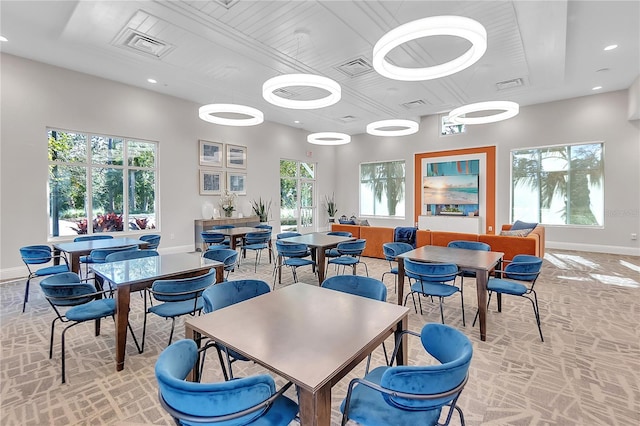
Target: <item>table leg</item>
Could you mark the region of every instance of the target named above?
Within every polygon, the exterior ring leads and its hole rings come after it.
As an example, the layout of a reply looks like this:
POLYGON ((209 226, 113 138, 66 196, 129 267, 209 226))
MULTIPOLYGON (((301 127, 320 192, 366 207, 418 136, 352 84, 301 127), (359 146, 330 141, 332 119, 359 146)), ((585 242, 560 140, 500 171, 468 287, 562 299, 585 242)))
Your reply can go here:
MULTIPOLYGON (((199 348, 201 341, 201 334, 195 330, 187 323, 185 323, 185 338, 194 340, 199 348)), ((200 374, 199 370, 200 364, 200 353, 193 369, 189 373, 186 378, 187 381, 195 381, 200 374)))
POLYGON ((130 286, 121 286, 117 288, 116 295, 116 366, 116 370, 120 371, 124 369, 124 367, 128 320, 130 304, 130 286))
POLYGON ((80 260, 79 262, 80 255, 72 252, 69 253, 70 258, 69 263, 70 261, 70 267, 71 271, 76 273, 80 276, 80 260))
POLYGON ((479 315, 479 323, 480 335, 481 341, 486 341, 486 325, 487 303, 487 286, 488 276, 489 272, 485 270, 476 270, 476 277, 477 299, 479 315))
POLYGON ((221 265, 216 267, 216 278, 215 283, 220 283, 224 281, 224 266, 221 265))
POLYGON ((298 387, 299 412, 300 422, 301 426, 329 426, 331 423, 331 384, 327 383, 315 393, 305 389, 298 387))
POLYGON ((325 267, 326 269, 325 260, 325 252, 324 248, 320 247, 315 248, 316 257, 316 261, 319 285, 321 285, 325 279, 325 267))
MULTIPOLYGON (((398 279, 397 298, 397 304, 401 306, 403 305, 404 293, 405 272, 404 265, 404 259, 401 258, 397 260, 398 266, 398 274, 397 281, 398 279)), ((407 365, 408 359, 408 339, 404 338, 402 341, 398 349, 396 361, 398 365, 407 365)), ((408 327, 407 317, 405 317, 402 322, 398 322, 396 329, 396 338, 398 337, 397 334, 408 327)))
MULTIPOLYGON (((403 339, 403 340, 396 357, 396 365, 408 365, 408 349, 407 338, 403 339)), ((408 329, 408 316, 405 316, 401 321, 397 323, 396 329, 394 332, 394 344, 401 338, 401 334, 403 331, 408 329)), ((390 361, 393 362, 393 360, 390 361)))
POLYGON ((54 247, 52 251, 53 255, 53 264, 57 266, 58 265, 60 264, 60 255, 61 251, 58 249, 54 247))

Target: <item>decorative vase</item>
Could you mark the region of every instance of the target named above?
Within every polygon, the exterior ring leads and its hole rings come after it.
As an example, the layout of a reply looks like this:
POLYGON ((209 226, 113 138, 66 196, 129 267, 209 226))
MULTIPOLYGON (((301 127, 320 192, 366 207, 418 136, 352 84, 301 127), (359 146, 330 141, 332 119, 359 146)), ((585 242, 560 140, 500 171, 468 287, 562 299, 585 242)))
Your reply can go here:
POLYGON ((330 215, 329 219, 329 223, 335 223, 335 217, 331 217, 330 215))
POLYGON ((230 210, 224 210, 224 216, 227 217, 232 217, 232 213, 234 213, 230 210))

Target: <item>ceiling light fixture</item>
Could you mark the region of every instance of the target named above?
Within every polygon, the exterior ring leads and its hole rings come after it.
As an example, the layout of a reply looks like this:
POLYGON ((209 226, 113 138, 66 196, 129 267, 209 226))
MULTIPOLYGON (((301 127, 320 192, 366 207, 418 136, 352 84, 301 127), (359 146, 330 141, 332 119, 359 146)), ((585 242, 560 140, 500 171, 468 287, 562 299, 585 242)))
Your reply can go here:
POLYGON ((147 81, 149 83, 154 84, 158 83, 156 82, 158 81, 152 78, 148 78, 147 81))
POLYGON ((0 42, 8 42, 8 39, 6 37, 2 36, 0 36, 0 42))
POLYGON ((318 145, 341 145, 346 144, 351 142, 351 137, 347 134, 335 132, 320 132, 307 135, 307 142, 318 145))
POLYGON ((618 46, 617 44, 614 44, 607 46, 603 49, 606 51, 608 51, 616 49, 618 46))
POLYGON ((264 116, 262 112, 257 109, 243 105, 231 104, 208 104, 199 108, 199 117, 203 120, 211 123, 230 126, 251 126, 261 124, 264 120, 264 116), (244 115, 250 117, 243 119, 221 117, 215 114, 219 114, 222 113, 227 113, 244 115))
POLYGON ((486 29, 478 22, 469 18, 458 16, 434 16, 413 21, 400 26, 386 33, 375 45, 373 51, 373 67, 380 74, 391 79, 407 81, 418 81, 434 79, 450 75, 463 70, 478 61, 483 55, 487 48, 487 36, 486 29), (472 45, 467 51, 457 58, 439 65, 423 68, 404 68, 393 65, 386 60, 386 55, 395 48, 410 41, 420 38, 441 35, 457 36, 468 40, 472 45))
POLYGON ((286 74, 269 79, 263 85, 263 96, 265 100, 274 105, 286 108, 297 109, 314 109, 326 107, 337 103, 341 98, 341 88, 339 84, 333 80, 322 76, 310 74, 286 74), (282 88, 296 86, 314 87, 328 91, 328 95, 322 98, 307 100, 299 100, 287 99, 277 95, 274 92, 282 88))
POLYGON ((602 86, 596 86, 591 89, 594 90, 594 91, 602 89, 602 86))
POLYGON ((366 133, 376 136, 403 136, 413 134, 417 132, 419 128, 419 124, 415 121, 403 119, 392 119, 388 120, 384 120, 370 123, 366 126, 366 133))
POLYGON ((469 125, 476 124, 482 124, 491 123, 508 119, 516 116, 519 112, 519 104, 508 101, 490 101, 466 105, 452 110, 449 114, 449 120, 455 124, 465 124, 469 125), (504 112, 490 115, 470 117, 462 117, 466 114, 476 112, 491 111, 494 110, 500 110, 504 112))

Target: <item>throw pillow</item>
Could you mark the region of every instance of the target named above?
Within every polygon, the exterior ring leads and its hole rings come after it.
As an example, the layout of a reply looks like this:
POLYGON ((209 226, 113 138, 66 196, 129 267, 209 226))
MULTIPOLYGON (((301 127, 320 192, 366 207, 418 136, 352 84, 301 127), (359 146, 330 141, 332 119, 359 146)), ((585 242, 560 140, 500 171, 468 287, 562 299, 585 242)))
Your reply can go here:
POLYGON ((528 235, 533 229, 534 228, 527 228, 529 229, 525 229, 511 230, 501 231, 500 234, 502 236, 513 236, 524 237, 528 235))
POLYGON ((535 228, 538 224, 539 223, 531 223, 523 222, 519 220, 516 220, 513 224, 511 228, 511 230, 531 229, 535 228))

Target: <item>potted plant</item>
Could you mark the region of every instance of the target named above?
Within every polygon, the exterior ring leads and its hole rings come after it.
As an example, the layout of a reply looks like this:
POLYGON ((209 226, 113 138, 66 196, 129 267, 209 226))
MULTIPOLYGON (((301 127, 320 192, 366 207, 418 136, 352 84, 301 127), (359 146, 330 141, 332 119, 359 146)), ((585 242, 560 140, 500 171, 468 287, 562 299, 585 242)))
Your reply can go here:
POLYGON ((227 190, 225 190, 220 199, 219 204, 224 212, 224 217, 231 217, 235 208, 235 202, 237 195, 227 190))
POLYGON ((335 215, 337 212, 337 207, 334 199, 334 195, 333 193, 331 197, 325 196, 325 199, 327 211, 329 218, 329 222, 335 222, 335 215))
POLYGON ((268 218, 270 214, 270 211, 272 202, 270 199, 268 202, 264 201, 260 197, 257 201, 254 199, 251 203, 253 211, 260 218, 260 222, 264 223, 268 222, 268 218))

